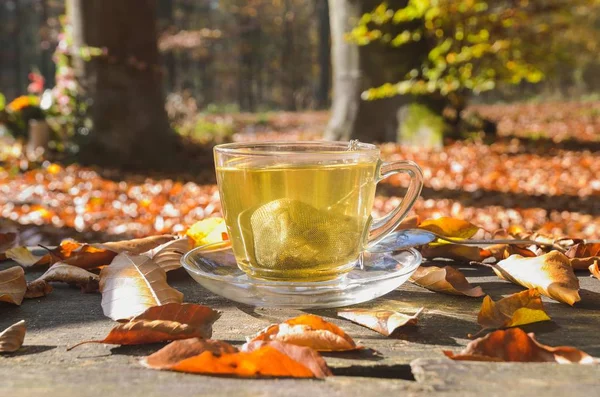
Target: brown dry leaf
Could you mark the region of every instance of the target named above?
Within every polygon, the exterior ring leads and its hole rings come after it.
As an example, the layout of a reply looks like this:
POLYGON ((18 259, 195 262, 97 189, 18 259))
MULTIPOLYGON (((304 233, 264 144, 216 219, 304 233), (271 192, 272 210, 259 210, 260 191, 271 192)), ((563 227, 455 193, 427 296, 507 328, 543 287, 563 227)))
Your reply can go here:
POLYGON ((24 274, 24 269, 18 266, 15 266, 0 272, 0 302, 6 302, 20 305, 25 295, 27 289, 27 285, 24 274))
POLYGON ((467 239, 475 235, 480 228, 469 222, 459 219, 447 217, 443 217, 436 219, 429 219, 422 222, 419 226, 420 229, 427 230, 442 236, 461 239, 467 239))
POLYGON ((63 240, 59 246, 49 252, 57 259, 64 264, 75 266, 84 269, 91 269, 110 264, 117 253, 104 248, 99 248, 88 244, 84 244, 69 240, 63 240))
POLYGON ((101 249, 106 249, 116 253, 127 253, 137 255, 142 254, 159 246, 169 242, 176 237, 172 235, 158 235, 156 236, 151 236, 143 238, 122 241, 101 243, 92 245, 93 247, 101 249))
POLYGON ((192 243, 188 237, 184 237, 180 239, 173 240, 158 246, 142 254, 150 258, 166 272, 177 269, 181 266, 180 260, 183 254, 184 254, 191 249, 192 243))
POLYGON ((600 269, 599 264, 600 263, 596 262, 588 267, 591 274, 595 277, 600 280, 600 269))
POLYGON ((492 257, 499 261, 507 258, 512 255, 516 254, 520 255, 524 257, 534 257, 537 255, 535 253, 527 248, 516 245, 510 244, 495 244, 497 245, 490 246, 480 251, 481 256, 485 259, 492 257))
POLYGON ((600 261, 600 243, 590 243, 588 244, 582 243, 572 246, 565 254, 570 260, 573 269, 582 270, 587 269, 597 261, 600 261))
POLYGON ((286 355, 295 361, 300 363, 310 369, 317 378, 323 378, 333 375, 331 371, 324 360, 317 351, 309 347, 301 346, 275 341, 265 342, 267 341, 254 341, 256 342, 247 343, 242 347, 242 351, 247 352, 251 352, 259 349, 263 347, 268 346, 276 349, 280 352, 286 355))
POLYGON ((131 256, 123 253, 118 255, 109 266, 102 268, 100 275, 100 290, 102 294, 102 306, 104 314, 114 320, 126 319, 137 315, 154 306, 164 305, 170 303, 183 303, 183 294, 169 286, 166 279, 166 272, 146 256, 131 256))
POLYGON ((462 295, 472 297, 480 297, 484 295, 483 290, 478 286, 473 286, 468 282, 463 274, 458 270, 450 266, 446 266, 443 268, 433 266, 427 267, 419 267, 408 280, 431 291, 444 293, 452 295, 462 295))
POLYGON ((35 255, 26 247, 15 247, 9 249, 4 253, 8 259, 11 259, 16 262, 23 267, 28 268, 28 267, 44 265, 51 263, 52 259, 51 254, 46 254, 42 256, 35 255))
POLYGON ((417 324, 419 316, 423 310, 421 307, 414 315, 410 316, 395 311, 383 310, 357 309, 351 309, 340 311, 336 314, 341 317, 369 328, 383 335, 388 336, 405 326, 413 326, 417 324))
POLYGON ((496 302, 494 302, 488 295, 484 299, 478 317, 478 322, 484 329, 491 328, 505 328, 528 324, 537 322, 550 320, 544 309, 539 292, 535 289, 528 290, 513 294, 496 302))
POLYGON ((0 233, 0 261, 7 259, 5 253, 8 249, 12 248, 16 245, 17 239, 17 234, 12 232, 7 232, 9 233, 0 233))
POLYGON ((579 282, 572 269, 569 258, 557 251, 553 251, 537 257, 526 258, 519 255, 514 255, 493 265, 494 272, 501 278, 523 286, 526 288, 535 288, 541 293, 555 300, 571 305, 580 300, 579 292, 579 282))
POLYGON ((168 369, 177 363, 183 360, 200 354, 206 351, 210 351, 216 356, 228 353, 234 353, 239 352, 237 348, 225 342, 216 340, 204 339, 196 337, 192 338, 174 341, 156 352, 144 358, 140 362, 144 367, 155 369, 168 369))
POLYGON ((476 261, 478 262, 486 258, 482 254, 480 248, 475 246, 467 246, 447 243, 449 244, 433 245, 428 245, 421 247, 420 251, 423 257, 430 259, 441 258, 452 259, 458 261, 476 261))
POLYGON ((77 286, 81 288, 83 292, 89 293, 98 291, 99 285, 99 276, 79 267, 66 264, 62 262, 58 262, 53 265, 41 276, 36 280, 42 280, 48 282, 63 282, 77 286))
POLYGON ((42 297, 48 295, 53 289, 51 285, 44 280, 37 279, 31 282, 27 283, 27 287, 26 292, 24 298, 30 299, 42 297))
POLYGON ((552 347, 542 344, 536 341, 533 333, 527 334, 519 328, 513 328, 506 330, 498 330, 469 343, 464 350, 457 354, 444 350, 445 355, 454 360, 483 361, 512 362, 555 362, 561 364, 577 363, 582 364, 597 364, 598 360, 575 348, 566 346, 552 347))
POLYGON ((23 344, 26 332, 26 322, 22 320, 5 329, 1 334, 0 332, 0 353, 8 353, 17 351, 23 344))
POLYGON ((220 317, 220 313, 203 305, 171 303, 161 306, 152 307, 129 321, 115 326, 103 340, 94 340, 81 342, 69 348, 69 350, 77 346, 88 343, 100 343, 126 345, 146 344, 198 337, 205 338, 210 338, 212 334, 212 324, 220 317))
POLYGON ((152 355, 141 361, 142 365, 155 369, 166 369, 180 372, 210 375, 242 377, 247 378, 272 377, 286 377, 313 378, 318 376, 309 367, 295 360, 286 354, 271 346, 267 345, 250 352, 239 352, 232 346, 220 341, 207 341, 196 339, 197 340, 179 341, 173 342, 152 355))
POLYGON ((275 324, 268 327, 252 338, 249 342, 262 341, 277 341, 302 346, 310 347, 318 351, 345 351, 359 349, 353 339, 337 326, 324 320, 318 316, 307 314, 302 315, 279 324, 275 324))

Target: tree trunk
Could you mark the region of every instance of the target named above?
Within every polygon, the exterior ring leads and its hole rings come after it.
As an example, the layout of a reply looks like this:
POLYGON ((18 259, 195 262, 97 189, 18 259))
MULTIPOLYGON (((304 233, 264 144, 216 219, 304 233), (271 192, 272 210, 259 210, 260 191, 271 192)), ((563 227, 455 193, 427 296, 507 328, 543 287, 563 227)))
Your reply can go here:
POLYGON ((331 61, 330 38, 331 32, 329 18, 329 9, 327 0, 316 0, 316 6, 318 22, 318 52, 319 74, 319 79, 317 91, 317 107, 321 109, 326 108, 329 103, 329 94, 331 75, 331 61))
POLYGON ((156 2, 152 0, 126 1, 117 0, 67 0, 67 11, 69 19, 73 26, 74 68, 85 98, 90 106, 89 111, 93 126, 88 135, 81 136, 80 153, 81 161, 85 163, 102 164, 122 168, 142 170, 147 169, 172 169, 178 159, 174 152, 178 147, 176 136, 171 130, 164 107, 164 95, 161 80, 162 74, 156 40, 156 2), (85 62, 78 54, 80 49, 87 46, 105 48, 108 55, 95 57, 85 62))
MULTIPOLYGON (((403 117, 402 107, 412 101, 411 97, 401 96, 373 101, 365 101, 361 99, 361 94, 364 90, 390 82, 394 83, 402 79, 412 69, 419 66, 423 58, 427 56, 428 48, 421 43, 406 44, 400 49, 396 49, 382 43, 376 42, 360 47, 347 41, 344 37, 356 24, 363 14, 371 11, 380 4, 380 0, 329 0, 332 48, 333 84, 333 94, 332 115, 325 136, 329 140, 342 140, 357 139, 368 142, 397 141, 399 120, 403 117)), ((388 2, 389 7, 395 10, 406 6, 408 0, 392 0, 388 2)), ((409 26, 393 26, 392 35, 400 33, 409 26)))

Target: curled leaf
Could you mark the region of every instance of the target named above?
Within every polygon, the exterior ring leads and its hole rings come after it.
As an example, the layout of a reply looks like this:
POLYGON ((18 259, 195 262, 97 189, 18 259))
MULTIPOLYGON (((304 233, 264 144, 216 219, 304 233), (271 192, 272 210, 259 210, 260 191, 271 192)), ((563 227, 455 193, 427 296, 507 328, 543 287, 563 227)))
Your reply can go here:
POLYGON ((575 348, 566 346, 552 347, 544 345, 536 341, 533 333, 527 334, 522 330, 518 328, 513 328, 506 330, 497 330, 483 337, 470 342, 462 352, 455 354, 449 351, 444 351, 445 355, 454 360, 483 361, 518 362, 555 362, 561 364, 573 363, 586 364, 597 364, 598 360, 585 353, 575 348))
POLYGON ((600 269, 599 264, 600 263, 596 262, 588 267, 591 274, 595 277, 600 280, 600 269))
POLYGON ((98 291, 99 283, 99 276, 79 267, 66 264, 62 262, 58 262, 53 265, 41 276, 36 280, 40 280, 48 282, 64 282, 69 284, 76 285, 81 288, 83 292, 93 292, 98 291))
POLYGON ((341 317, 369 328, 385 336, 389 336, 405 326, 412 326, 416 325, 418 321, 417 317, 421 314, 424 308, 420 308, 414 315, 410 316, 398 312, 386 310, 352 309, 340 311, 336 314, 341 317))
POLYGON ((183 238, 169 241, 141 254, 150 258, 160 267, 166 272, 177 269, 181 266, 180 260, 183 254, 187 252, 191 247, 191 241, 186 237, 183 238))
POLYGON ((505 328, 528 324, 537 322, 551 320, 544 310, 539 292, 533 288, 528 290, 513 294, 496 302, 494 302, 488 295, 484 299, 478 317, 478 323, 484 328, 505 328))
POLYGON ((474 236, 480 228, 467 221, 448 217, 442 217, 437 219, 429 219, 422 222, 419 226, 420 229, 427 230, 442 236, 460 239, 467 239, 474 236))
POLYGON ((583 243, 579 243, 571 247, 565 254, 570 260, 571 266, 575 269, 580 270, 587 269, 597 261, 600 261, 600 243, 591 243, 587 244, 583 243))
POLYGON ((222 341, 206 339, 196 337, 192 338, 174 341, 151 355, 144 358, 140 362, 144 367, 155 369, 168 369, 183 360, 200 354, 206 351, 210 351, 213 355, 218 356, 228 353, 235 353, 239 350, 228 343, 222 341))
POLYGON ((49 294, 53 289, 51 285, 44 280, 37 279, 31 282, 27 283, 27 287, 26 292, 24 297, 28 299, 37 298, 45 296, 49 294))
POLYGON ((1 334, 0 332, 0 353, 8 353, 17 351, 23 344, 26 332, 26 322, 22 320, 5 329, 1 334))
POLYGON ((579 292, 579 282, 572 269, 569 258, 557 251, 552 251, 548 253, 537 257, 526 258, 519 255, 514 255, 493 265, 494 272, 501 278, 523 286, 527 288, 535 288, 541 293, 555 300, 571 305, 580 300, 579 292))
POLYGON ((104 248, 101 248, 87 244, 83 244, 70 240, 65 240, 57 247, 50 251, 53 257, 58 259, 62 263, 84 269, 91 269, 110 264, 117 253, 104 248))
POLYGON ((18 266, 15 266, 0 272, 0 302, 6 302, 20 305, 25 295, 27 289, 27 285, 24 274, 24 269, 18 266))
POLYGON ((102 306, 104 314, 114 320, 126 319, 137 315, 154 306, 164 305, 170 303, 181 303, 183 299, 183 294, 168 285, 165 272, 149 258, 145 256, 132 256, 123 253, 118 255, 109 266, 102 268, 100 275, 100 290, 102 294, 102 306))
POLYGON ((174 240, 175 236, 171 235, 159 235, 157 236, 152 236, 136 239, 96 244, 91 245, 96 248, 109 250, 117 254, 122 253, 127 253, 135 255, 140 255, 159 246, 174 240))
POLYGON ((10 233, 0 233, 0 261, 7 259, 5 253, 8 249, 12 248, 16 245, 17 239, 17 234, 12 232, 8 232, 10 233))
POLYGON ((499 261, 507 258, 512 255, 516 254, 520 255, 524 257, 534 257, 537 255, 535 253, 527 248, 516 245, 510 244, 495 244, 497 245, 490 246, 480 251, 481 256, 485 259, 492 257, 499 261))
POLYGON ((279 324, 271 325, 252 338, 249 342, 262 341, 277 341, 302 346, 310 347, 318 351, 341 351, 354 350, 359 348, 355 343, 352 338, 337 326, 322 319, 320 316, 308 315, 302 315, 279 324))
POLYGON ((34 266, 46 265, 50 263, 52 258, 51 259, 50 253, 42 256, 35 255, 26 247, 15 247, 9 249, 4 253, 7 258, 11 259, 23 267, 26 268, 34 266))
POLYGON ((432 266, 427 267, 419 267, 408 280, 418 285, 435 292, 439 292, 452 295, 462 295, 472 297, 480 297, 484 295, 483 290, 478 286, 473 286, 468 282, 463 274, 458 270, 450 266, 446 266, 443 268, 432 266))
POLYGON ((452 259, 458 261, 476 261, 478 262, 486 258, 481 254, 482 250, 478 247, 453 244, 446 243, 448 244, 436 245, 431 245, 423 246, 420 251, 423 257, 430 259, 439 258, 452 259))
POLYGON ((220 242, 228 239, 226 224, 223 218, 216 217, 212 218, 207 218, 197 222, 188 229, 187 235, 193 242, 195 247, 203 245, 220 242))
POLYGON ((212 334, 212 324, 220 317, 220 313, 202 305, 170 303, 165 305, 153 307, 128 321, 115 326, 103 340, 92 340, 79 343, 69 348, 69 350, 77 346, 88 343, 101 343, 123 345, 131 345, 155 343, 196 337, 205 338, 210 338, 212 334))
POLYGON ((332 373, 325 361, 314 349, 307 347, 273 341, 268 342, 264 341, 255 341, 244 345, 241 351, 248 352, 252 352, 261 348, 268 346, 273 348, 293 359, 295 361, 302 364, 312 371, 316 378, 324 378, 332 375, 332 373))

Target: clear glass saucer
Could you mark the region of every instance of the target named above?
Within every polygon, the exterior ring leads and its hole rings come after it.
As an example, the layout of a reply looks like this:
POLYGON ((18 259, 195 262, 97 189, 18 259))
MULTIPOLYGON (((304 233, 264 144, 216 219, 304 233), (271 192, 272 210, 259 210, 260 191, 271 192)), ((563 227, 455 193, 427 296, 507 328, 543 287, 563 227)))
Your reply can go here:
POLYGON ((238 268, 229 242, 201 246, 190 251, 182 257, 181 262, 183 266, 196 282, 212 292, 234 301, 252 306, 290 308, 300 309, 341 307, 372 300, 388 293, 406 282, 421 263, 422 258, 419 252, 412 248, 389 252, 365 252, 362 263, 345 275, 333 280, 314 282, 268 281, 250 277, 238 268))

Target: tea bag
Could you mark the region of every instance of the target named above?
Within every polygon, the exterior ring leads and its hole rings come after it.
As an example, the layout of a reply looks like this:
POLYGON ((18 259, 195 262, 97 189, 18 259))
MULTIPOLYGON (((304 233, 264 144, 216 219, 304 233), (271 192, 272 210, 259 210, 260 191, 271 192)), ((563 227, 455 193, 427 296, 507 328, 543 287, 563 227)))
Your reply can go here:
POLYGON ((260 266, 268 268, 293 269, 313 267, 326 264, 336 264, 347 259, 355 250, 360 240, 357 224, 357 219, 332 210, 324 211, 298 200, 288 199, 278 199, 270 202, 256 209, 251 216, 251 226, 254 243, 255 259, 260 266))

